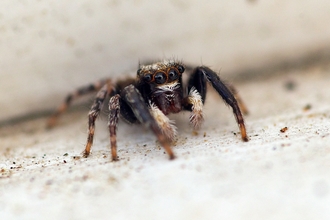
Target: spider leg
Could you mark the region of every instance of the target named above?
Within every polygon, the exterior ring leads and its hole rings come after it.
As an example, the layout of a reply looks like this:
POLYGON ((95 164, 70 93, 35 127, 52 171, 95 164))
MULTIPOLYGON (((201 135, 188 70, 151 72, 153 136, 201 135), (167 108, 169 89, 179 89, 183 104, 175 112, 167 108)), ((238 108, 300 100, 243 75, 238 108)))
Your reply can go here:
POLYGON ((117 161, 118 160, 117 155, 117 147, 116 132, 118 121, 120 110, 120 96, 121 95, 117 94, 113 96, 112 96, 109 101, 109 120, 108 125, 110 136, 110 142, 112 159, 113 161, 117 161))
MULTIPOLYGON (((204 95, 204 98, 206 93, 201 93, 194 87, 192 87, 188 86, 189 92, 188 96, 183 99, 183 109, 191 111, 191 114, 189 118, 190 122, 195 130, 198 130, 201 126, 204 120, 203 115, 203 104, 205 99, 201 96, 204 95)), ((205 91, 205 86, 204 88, 200 88, 205 91)), ((200 84, 195 85, 200 87, 200 84)))
POLYGON ((87 157, 90 153, 91 147, 93 143, 94 134, 95 130, 95 121, 99 114, 103 106, 105 98, 108 96, 114 91, 114 88, 109 79, 108 82, 104 85, 103 86, 96 95, 96 97, 90 110, 88 116, 89 121, 88 122, 88 136, 86 146, 84 151, 83 152, 83 157, 87 157))
POLYGON ((244 115, 248 115, 249 113, 249 112, 245 104, 242 100, 239 94, 238 93, 238 92, 234 86, 229 84, 229 85, 227 84, 228 87, 231 91, 236 99, 239 106, 241 110, 244 115))
POLYGON ((67 96, 64 101, 57 109, 53 114, 48 120, 47 125, 48 128, 51 128, 55 126, 61 114, 63 114, 72 103, 74 100, 79 98, 83 96, 99 90, 104 84, 106 84, 108 80, 101 80, 97 82, 96 83, 84 86, 79 88, 75 91, 67 95, 67 96))
MULTIPOLYGON (((241 136, 243 141, 248 141, 248 137, 246 133, 246 130, 243 117, 241 112, 240 105, 242 106, 242 102, 238 103, 237 96, 239 100, 240 100, 234 87, 228 87, 221 81, 219 77, 214 71, 209 68, 205 66, 201 66, 196 68, 191 76, 190 81, 189 79, 188 89, 194 86, 201 95, 204 104, 206 93, 206 84, 205 79, 209 81, 214 88, 227 104, 231 106, 233 110, 234 115, 239 126, 241 132, 241 136)), ((245 109, 247 108, 243 108, 243 110, 245 109)))
POLYGON ((175 138, 177 134, 177 129, 175 125, 174 121, 170 120, 155 104, 151 103, 150 104, 150 112, 153 117, 156 121, 159 127, 162 132, 170 141, 174 141, 175 138))
POLYGON ((191 114, 189 118, 190 122, 195 130, 198 130, 201 126, 204 120, 203 115, 202 108, 203 110, 203 104, 205 103, 207 88, 207 79, 196 72, 194 67, 187 64, 186 69, 188 76, 189 74, 187 89, 188 95, 184 98, 182 103, 183 105, 183 109, 186 110, 191 111, 191 114))
MULTIPOLYGON (((200 94, 202 98, 203 104, 205 103, 206 95, 206 84, 207 80, 206 77, 202 76, 204 75, 197 72, 199 71, 193 71, 195 70, 193 66, 189 65, 187 65, 186 68, 186 70, 189 76, 188 87, 188 91, 191 91, 191 87, 195 87, 200 94)), ((244 115, 247 115, 249 112, 246 106, 239 95, 238 92, 234 86, 230 84, 226 84, 226 85, 230 90, 233 94, 236 99, 241 110, 244 115)))
POLYGON ((136 117, 140 122, 153 131, 161 145, 162 145, 169 156, 170 159, 174 159, 175 157, 173 152, 170 146, 170 143, 166 136, 161 131, 157 122, 150 112, 150 111, 143 98, 140 93, 135 86, 131 85, 129 85, 122 90, 121 95, 122 100, 128 104, 136 117))

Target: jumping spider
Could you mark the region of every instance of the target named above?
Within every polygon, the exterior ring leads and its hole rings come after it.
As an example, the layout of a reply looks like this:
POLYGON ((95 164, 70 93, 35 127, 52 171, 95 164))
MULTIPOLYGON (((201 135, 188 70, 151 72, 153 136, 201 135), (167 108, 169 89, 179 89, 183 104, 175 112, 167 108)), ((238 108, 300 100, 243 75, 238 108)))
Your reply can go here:
POLYGON ((170 146, 177 133, 175 125, 167 116, 171 113, 177 113, 183 110, 191 111, 189 120, 195 130, 199 128, 203 121, 203 115, 202 108, 205 101, 207 89, 207 82, 209 82, 228 105, 232 107, 234 115, 239 126, 242 140, 247 142, 248 139, 241 110, 245 113, 246 109, 240 100, 234 88, 223 83, 215 72, 206 66, 201 66, 194 68, 187 66, 180 62, 175 60, 163 60, 165 61, 144 65, 140 64, 136 78, 131 78, 114 83, 111 79, 102 80, 96 83, 81 88, 67 96, 64 102, 50 118, 48 122, 48 127, 53 127, 57 121, 58 117, 66 110, 73 100, 83 95, 96 91, 98 91, 96 97, 88 115, 88 136, 86 146, 82 156, 87 157, 90 153, 94 135, 95 127, 95 121, 99 114, 106 98, 110 96, 109 103, 109 114, 108 125, 110 136, 111 150, 112 160, 118 160, 117 154, 116 131, 119 115, 129 123, 140 123, 151 129, 171 159, 176 158, 170 146), (182 76, 186 68, 189 75, 187 83, 183 84, 182 76))

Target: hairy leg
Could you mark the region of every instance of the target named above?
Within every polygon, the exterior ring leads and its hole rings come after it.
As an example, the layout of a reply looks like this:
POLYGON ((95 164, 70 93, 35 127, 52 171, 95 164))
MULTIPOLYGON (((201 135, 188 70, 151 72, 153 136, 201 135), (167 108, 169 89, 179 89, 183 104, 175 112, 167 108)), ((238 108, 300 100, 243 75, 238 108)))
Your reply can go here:
POLYGON ((157 122, 150 112, 150 111, 140 93, 133 85, 129 85, 122 90, 121 94, 122 100, 128 104, 133 112, 135 116, 140 122, 141 123, 146 126, 153 131, 161 145, 162 145, 169 156, 170 159, 174 159, 175 157, 173 152, 170 146, 170 143, 167 137, 161 131, 157 122))
POLYGON ((171 141, 173 141, 175 138, 177 134, 177 129, 175 125, 174 126, 174 121, 170 120, 155 104, 151 104, 150 107, 150 112, 153 117, 156 121, 160 129, 165 136, 171 141))
POLYGON ((201 126, 204 120, 203 115, 203 100, 201 95, 197 90, 195 87, 191 87, 189 91, 189 92, 188 96, 183 99, 183 105, 185 110, 187 110, 191 111, 190 117, 189 118, 190 122, 194 129, 194 130, 198 130, 201 126))
POLYGON ((117 155, 117 148, 116 131, 119 117, 120 109, 120 95, 118 94, 113 96, 112 96, 109 101, 109 118, 108 125, 110 137, 110 142, 112 159, 113 161, 117 161, 118 160, 117 155))
POLYGON ((236 98, 237 94, 236 90, 232 87, 227 86, 221 81, 219 77, 214 71, 209 68, 205 66, 201 66, 196 68, 195 69, 191 76, 190 82, 193 82, 188 86, 196 86, 196 88, 201 94, 204 102, 205 98, 206 90, 206 85, 203 79, 207 79, 218 93, 228 105, 232 107, 234 115, 239 126, 241 132, 241 136, 243 141, 248 141, 248 137, 246 133, 246 130, 243 117, 241 112, 240 105, 236 98))
POLYGON ((91 108, 88 115, 88 136, 86 146, 84 151, 83 152, 83 157, 87 157, 90 153, 91 147, 93 143, 94 134, 95 130, 95 121, 99 114, 103 106, 105 98, 108 96, 113 92, 114 88, 110 81, 108 81, 108 83, 103 86, 98 92, 91 108))
POLYGON ((85 86, 84 86, 69 94, 67 96, 64 101, 57 109, 53 114, 48 120, 47 125, 48 128, 51 128, 55 126, 61 114, 63 114, 72 103, 75 100, 83 96, 99 90, 102 86, 106 84, 108 80, 101 80, 97 82, 96 83, 85 86))

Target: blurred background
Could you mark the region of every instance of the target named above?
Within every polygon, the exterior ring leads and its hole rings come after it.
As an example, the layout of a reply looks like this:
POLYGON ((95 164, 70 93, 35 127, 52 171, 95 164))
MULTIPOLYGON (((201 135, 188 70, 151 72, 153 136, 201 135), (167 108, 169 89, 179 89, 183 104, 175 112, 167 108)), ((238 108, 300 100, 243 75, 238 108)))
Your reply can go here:
POLYGON ((330 30, 328 22, 330 18, 330 2, 326 0, 292 0, 260 1, 256 0, 234 1, 212 0, 205 2, 196 0, 186 1, 180 0, 158 1, 132 0, 128 1, 110 0, 89 1, 85 0, 45 0, 1 0, 0 7, 0 123, 19 117, 43 111, 52 110, 62 101, 66 94, 79 86, 84 85, 104 77, 122 77, 135 74, 138 62, 148 59, 176 58, 190 64, 207 65, 220 73, 221 77, 231 81, 252 80, 258 77, 268 77, 285 68, 302 68, 322 62, 330 62, 330 30))

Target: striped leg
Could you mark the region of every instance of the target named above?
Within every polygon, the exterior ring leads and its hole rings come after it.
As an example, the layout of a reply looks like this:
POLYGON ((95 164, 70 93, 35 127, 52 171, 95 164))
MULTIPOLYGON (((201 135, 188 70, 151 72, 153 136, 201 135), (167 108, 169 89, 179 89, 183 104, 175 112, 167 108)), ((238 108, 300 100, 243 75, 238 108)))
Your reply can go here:
POLYGON ((129 85, 123 89, 121 93, 122 101, 126 102, 129 105, 135 116, 141 123, 153 131, 156 136, 158 140, 165 150, 169 156, 169 159, 173 159, 176 157, 175 156, 170 146, 170 142, 166 136, 161 131, 157 122, 150 112, 150 111, 140 93, 133 85, 129 85))
POLYGON ((108 83, 103 86, 99 91, 97 94, 93 104, 89 112, 88 117, 89 121, 88 122, 88 134, 87 143, 84 151, 83 152, 83 157, 87 157, 90 153, 91 147, 93 143, 93 139, 95 130, 95 121, 99 114, 106 98, 108 96, 113 92, 114 88, 110 81, 108 81, 108 83))
POLYGON ((67 96, 64 101, 57 109, 53 114, 48 120, 47 125, 48 128, 51 128, 55 126, 61 114, 63 114, 72 103, 72 101, 90 93, 100 90, 102 86, 103 86, 110 80, 103 80, 96 82, 96 83, 85 86, 84 86, 69 94, 67 96))
POLYGON ((116 132, 117 126, 120 110, 120 95, 118 94, 116 95, 111 97, 109 101, 109 120, 108 125, 110 136, 111 153, 113 162, 118 160, 117 155, 117 149, 116 132))

